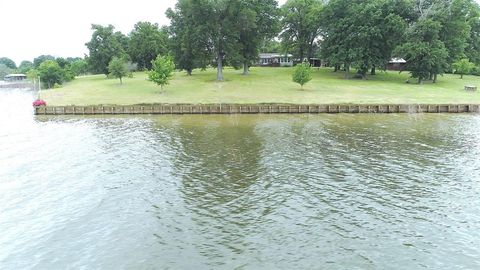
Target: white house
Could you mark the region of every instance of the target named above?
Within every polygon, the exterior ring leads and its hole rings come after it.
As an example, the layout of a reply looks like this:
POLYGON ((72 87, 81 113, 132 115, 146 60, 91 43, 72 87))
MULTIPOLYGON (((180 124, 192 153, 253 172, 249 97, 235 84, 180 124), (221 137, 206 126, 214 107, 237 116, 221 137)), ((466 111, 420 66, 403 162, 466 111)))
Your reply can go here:
POLYGON ((258 66, 268 66, 272 67, 287 66, 293 66, 293 55, 289 54, 269 53, 260 53, 259 55, 259 59, 258 66))
POLYGON ((27 79, 27 76, 24 74, 9 74, 5 76, 4 79, 7 82, 15 82, 22 81, 27 79))

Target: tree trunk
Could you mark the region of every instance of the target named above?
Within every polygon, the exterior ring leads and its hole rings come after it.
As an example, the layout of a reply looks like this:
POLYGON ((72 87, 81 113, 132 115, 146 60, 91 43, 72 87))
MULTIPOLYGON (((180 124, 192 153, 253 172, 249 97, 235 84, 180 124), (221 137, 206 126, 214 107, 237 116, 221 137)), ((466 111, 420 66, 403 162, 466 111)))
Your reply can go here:
POLYGON ((463 79, 463 72, 461 75, 461 79, 463 79))
POLYGON ((350 73, 349 75, 350 69, 350 68, 349 64, 345 64, 345 79, 349 80, 348 79, 350 78, 350 73))
POLYGON ((436 83, 437 82, 437 78, 438 74, 436 72, 433 76, 433 83, 436 83))
POLYGON ((374 65, 371 70, 370 76, 371 75, 376 75, 376 68, 374 65))
POLYGON ((218 53, 217 58, 217 81, 224 81, 223 72, 223 58, 221 53, 218 53))
POLYGON ((334 72, 336 72, 340 69, 340 65, 336 64, 335 64, 334 68, 334 72))
POLYGON ((243 75, 248 75, 249 73, 248 61, 245 61, 243 64, 243 75))
POLYGON ((120 82, 121 86, 123 84, 122 77, 119 77, 120 82))
POLYGON ((304 50, 303 45, 300 49, 300 56, 299 54, 300 58, 300 63, 303 63, 304 59, 304 52, 305 54, 304 50))
POLYGON ((187 75, 190 76, 192 76, 192 70, 190 69, 187 70, 187 75))
POLYGON ((420 76, 418 79, 418 84, 422 84, 422 78, 420 76))

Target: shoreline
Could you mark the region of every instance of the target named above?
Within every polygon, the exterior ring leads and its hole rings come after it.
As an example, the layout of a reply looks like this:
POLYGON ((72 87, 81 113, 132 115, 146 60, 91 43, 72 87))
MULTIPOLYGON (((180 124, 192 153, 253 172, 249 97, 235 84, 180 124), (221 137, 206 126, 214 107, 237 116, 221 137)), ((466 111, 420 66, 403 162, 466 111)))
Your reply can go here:
POLYGON ((480 113, 480 104, 142 104, 140 105, 113 105, 103 106, 99 105, 85 106, 42 106, 34 108, 34 115, 149 115, 153 114, 157 115, 186 114, 309 114, 332 113, 436 113, 480 113))

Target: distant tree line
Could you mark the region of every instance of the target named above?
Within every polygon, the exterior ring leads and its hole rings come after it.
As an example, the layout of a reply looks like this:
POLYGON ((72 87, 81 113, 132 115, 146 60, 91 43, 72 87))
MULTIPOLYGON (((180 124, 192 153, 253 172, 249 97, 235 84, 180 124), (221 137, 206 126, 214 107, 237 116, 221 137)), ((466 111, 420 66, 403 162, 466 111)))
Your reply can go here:
POLYGON ((53 88, 56 84, 60 85, 66 82, 73 80, 75 76, 84 75, 89 72, 88 64, 86 60, 78 57, 70 57, 68 58, 56 57, 49 55, 40 55, 33 60, 33 62, 29 61, 22 61, 18 67, 16 65, 14 61, 5 57, 0 58, 0 79, 3 79, 4 76, 11 73, 19 73, 26 74, 30 79, 35 80, 40 78, 45 88, 53 88))
POLYGON ((116 58, 117 74, 125 72, 119 68, 151 70, 158 55, 172 57, 176 68, 186 71, 189 76, 196 69, 217 67, 217 81, 223 81, 223 66, 230 66, 243 70, 243 74, 248 74, 250 66, 256 62, 260 52, 291 53, 299 63, 318 57, 337 72, 343 71, 346 79, 350 78, 352 69, 356 70, 356 77, 363 78, 385 69, 392 58, 402 58, 407 61, 406 68, 419 83, 426 80, 436 81, 438 76, 446 72, 457 72, 461 74, 480 74, 480 6, 473 0, 289 0, 280 8, 276 0, 178 0, 174 8, 167 10, 166 15, 170 20, 170 25, 164 27, 148 22, 137 22, 128 36, 116 30, 113 25, 92 25, 92 38, 85 44, 90 53, 83 59, 56 58, 49 56, 39 56, 32 62, 25 61, 18 67, 7 58, 0 58, 0 69, 17 69, 23 72, 35 67, 41 74, 42 69, 55 70, 59 73, 52 82, 57 83, 67 81, 80 74, 90 73, 108 75, 111 61, 116 58), (121 66, 118 59, 123 61, 121 66))

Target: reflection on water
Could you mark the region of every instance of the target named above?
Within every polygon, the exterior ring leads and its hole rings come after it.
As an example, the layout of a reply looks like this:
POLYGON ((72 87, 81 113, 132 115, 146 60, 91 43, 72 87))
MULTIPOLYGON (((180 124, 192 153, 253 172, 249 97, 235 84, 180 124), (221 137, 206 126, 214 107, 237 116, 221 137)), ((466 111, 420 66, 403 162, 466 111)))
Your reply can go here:
POLYGON ((0 116, 0 269, 62 269, 66 268, 107 269, 203 269, 220 268, 229 269, 286 268, 371 269, 476 269, 480 264, 480 133, 480 118, 476 115, 291 115, 96 117, 33 117, 30 106, 33 99, 28 92, 6 91, 0 93, 7 106, 0 116))

